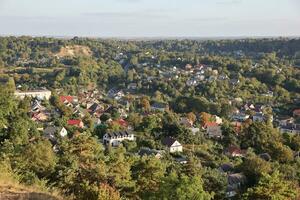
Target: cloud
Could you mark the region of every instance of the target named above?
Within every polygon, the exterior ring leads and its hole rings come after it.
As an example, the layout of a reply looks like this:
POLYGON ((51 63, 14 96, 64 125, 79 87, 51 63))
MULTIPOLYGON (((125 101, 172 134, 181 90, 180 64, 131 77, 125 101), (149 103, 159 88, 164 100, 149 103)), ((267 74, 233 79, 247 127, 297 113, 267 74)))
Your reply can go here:
POLYGON ((221 0, 216 2, 217 5, 221 5, 228 6, 241 4, 243 1, 244 0, 221 0))
POLYGON ((119 18, 132 18, 136 19, 141 18, 166 18, 170 17, 168 15, 154 12, 150 12, 147 11, 143 12, 96 12, 82 13, 82 16, 89 17, 93 17, 110 18, 114 18, 112 19, 119 18))

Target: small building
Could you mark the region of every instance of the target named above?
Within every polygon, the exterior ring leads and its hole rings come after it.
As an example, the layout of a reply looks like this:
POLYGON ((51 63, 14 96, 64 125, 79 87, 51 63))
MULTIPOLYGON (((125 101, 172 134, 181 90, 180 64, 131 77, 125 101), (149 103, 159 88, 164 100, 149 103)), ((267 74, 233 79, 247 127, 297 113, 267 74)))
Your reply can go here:
POLYGON ((168 105, 164 103, 161 103, 158 102, 154 103, 152 106, 151 104, 151 109, 155 111, 165 112, 168 108, 168 105))
POLYGON ((249 120, 250 115, 243 113, 235 113, 237 114, 233 114, 231 117, 232 119, 236 121, 243 122, 247 120, 248 118, 249 120))
POLYGON ((297 118, 300 117, 300 109, 295 109, 293 112, 293 116, 297 118))
POLYGON ((231 146, 224 150, 225 155, 232 157, 245 157, 246 153, 247 155, 247 150, 242 150, 238 147, 234 146, 231 146))
POLYGON ((182 146, 176 139, 170 137, 166 137, 168 138, 163 139, 162 144, 166 146, 168 149, 170 153, 181 152, 183 151, 183 147, 182 146))
POLYGON ((126 131, 117 131, 119 132, 106 133, 103 137, 103 141, 104 145, 110 145, 114 147, 115 147, 119 146, 122 142, 122 141, 126 140, 133 141, 135 140, 134 134, 130 132, 126 131))
POLYGON ((155 157, 159 159, 163 157, 163 152, 165 151, 152 149, 144 147, 139 150, 138 155, 143 156, 151 156, 155 157))

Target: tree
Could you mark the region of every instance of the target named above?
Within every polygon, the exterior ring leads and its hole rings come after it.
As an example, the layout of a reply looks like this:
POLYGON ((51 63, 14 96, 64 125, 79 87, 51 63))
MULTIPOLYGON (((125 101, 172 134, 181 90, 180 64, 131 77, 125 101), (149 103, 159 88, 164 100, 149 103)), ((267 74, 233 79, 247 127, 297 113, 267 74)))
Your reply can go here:
POLYGON ((296 199, 297 195, 298 195, 298 191, 292 183, 288 181, 283 180, 280 175, 278 171, 277 171, 272 174, 273 175, 264 174, 257 185, 253 187, 248 189, 247 192, 243 195, 243 199, 246 200, 271 200, 296 199))
POLYGON ((185 175, 178 175, 174 173, 171 173, 170 175, 163 179, 163 181, 158 192, 157 193, 157 197, 156 199, 166 200, 170 199, 179 200, 208 200, 212 199, 212 195, 204 191, 203 187, 203 183, 200 177, 195 176, 191 177, 189 177, 185 175))
POLYGON ((204 172, 202 177, 203 181, 203 185, 204 189, 212 194, 215 200, 220 200, 224 199, 225 195, 226 195, 226 191, 228 183, 227 182, 227 178, 225 174, 220 172, 219 170, 215 169, 206 168, 204 172))
POLYGON ((193 124, 197 119, 196 115, 192 112, 190 112, 187 114, 187 117, 193 124))
POLYGON ((109 159, 107 163, 108 169, 107 175, 108 177, 109 182, 114 186, 121 191, 126 191, 131 190, 129 189, 133 187, 133 183, 131 179, 130 162, 126 159, 124 153, 127 151, 122 147, 112 151, 109 155, 109 159))
POLYGON ((146 98, 148 97, 143 96, 145 97, 142 97, 141 101, 141 105, 144 110, 144 111, 149 112, 150 110, 150 103, 148 99, 146 98))
POLYGON ((262 178, 263 174, 267 174, 271 172, 271 168, 272 170, 270 163, 264 160, 259 157, 253 155, 249 157, 241 164, 241 168, 242 172, 246 175, 248 179, 248 183, 250 186, 256 184, 260 178, 261 176, 262 178))
POLYGON ((63 140, 60 144, 61 152, 54 176, 52 180, 58 188, 62 189, 68 195, 75 195, 77 199, 98 199, 97 194, 98 196, 97 189, 101 183, 105 182, 106 178, 106 165, 104 161, 103 149, 96 139, 87 134, 88 133, 83 133, 73 137, 70 141, 63 140))
POLYGON ((56 161, 57 161, 54 151, 53 153, 52 145, 49 141, 45 140, 39 140, 36 142, 30 143, 26 146, 23 149, 18 156, 17 161, 17 165, 22 165, 20 171, 22 174, 22 171, 30 170, 38 175, 40 178, 49 176, 54 170, 55 165, 56 167, 56 161))
POLYGON ((159 190, 160 182, 164 175, 166 168, 165 164, 163 163, 158 159, 154 157, 146 157, 144 156, 133 164, 132 169, 132 176, 136 183, 137 190, 137 194, 143 199, 149 197, 159 190))

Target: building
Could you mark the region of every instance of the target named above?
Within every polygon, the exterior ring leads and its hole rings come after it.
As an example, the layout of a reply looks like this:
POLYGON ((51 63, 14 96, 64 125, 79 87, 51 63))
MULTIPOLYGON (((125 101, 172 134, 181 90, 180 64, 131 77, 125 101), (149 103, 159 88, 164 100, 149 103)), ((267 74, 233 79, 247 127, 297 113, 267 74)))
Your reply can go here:
POLYGON ((158 102, 154 103, 152 106, 151 104, 151 108, 153 111, 157 111, 164 112, 168 109, 168 105, 164 103, 161 103, 158 102))
POLYGON ((168 138, 165 138, 162 142, 163 145, 167 146, 168 149, 170 153, 181 152, 183 151, 183 147, 182 146, 176 139, 170 137, 166 137, 168 138))
POLYGON ((236 174, 232 174, 228 175, 227 180, 228 180, 228 184, 226 193, 226 197, 229 198, 236 196, 239 191, 241 190, 242 186, 246 184, 247 180, 245 175, 241 173, 234 173, 236 174))
POLYGON ((300 124, 290 123, 284 126, 280 126, 279 129, 281 133, 287 133, 295 135, 296 134, 300 134, 300 124))
POLYGON ((45 90, 38 90, 24 91, 20 91, 18 90, 14 92, 15 96, 21 99, 24 99, 26 96, 39 99, 39 100, 43 100, 44 99, 49 100, 51 96, 51 91, 49 90, 43 89, 45 90))
POLYGON ((300 117, 300 109, 295 109, 293 112, 293 116, 297 118, 298 117, 300 117))
POLYGON ((80 120, 75 120, 77 119, 73 120, 68 120, 67 123, 68 125, 73 126, 80 128, 83 128, 84 126, 83 122, 80 120))
POLYGON ((164 152, 165 151, 152 149, 144 147, 140 149, 138 153, 140 157, 141 155, 141 157, 144 156, 152 156, 159 159, 163 157, 163 154, 164 152))
POLYGON ((222 130, 220 125, 215 122, 210 122, 206 123, 203 127, 206 131, 207 136, 210 138, 222 138, 222 130))
POLYGON ((63 137, 67 136, 68 132, 67 131, 64 127, 60 128, 53 126, 48 126, 44 131, 44 136, 50 140, 51 142, 55 143, 57 139, 57 134, 61 136, 62 137, 63 137))
POLYGON ((110 145, 114 147, 119 146, 122 142, 122 141, 126 140, 133 141, 135 140, 134 134, 127 131, 120 131, 118 132, 106 133, 103 137, 103 143, 106 145, 110 145))

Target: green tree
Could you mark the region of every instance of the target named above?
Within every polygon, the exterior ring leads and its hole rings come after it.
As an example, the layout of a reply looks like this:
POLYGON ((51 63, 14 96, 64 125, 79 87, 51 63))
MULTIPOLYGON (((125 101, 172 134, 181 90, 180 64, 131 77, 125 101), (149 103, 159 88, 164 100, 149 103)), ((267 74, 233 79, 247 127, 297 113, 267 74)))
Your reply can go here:
POLYGON ((243 199, 246 200, 254 200, 252 199, 259 200, 285 200, 283 199, 289 200, 296 199, 298 192, 294 185, 291 182, 283 180, 280 175, 278 171, 277 171, 272 174, 273 175, 264 174, 256 186, 253 187, 248 189, 246 193, 243 195, 243 199))
POLYGON ((158 192, 157 193, 157 198, 155 199, 167 200, 171 199, 178 200, 208 200, 212 199, 212 195, 204 191, 203 187, 203 183, 200 177, 195 176, 191 177, 189 177, 185 175, 178 175, 174 173, 171 173, 170 175, 163 179, 163 181, 158 192))

